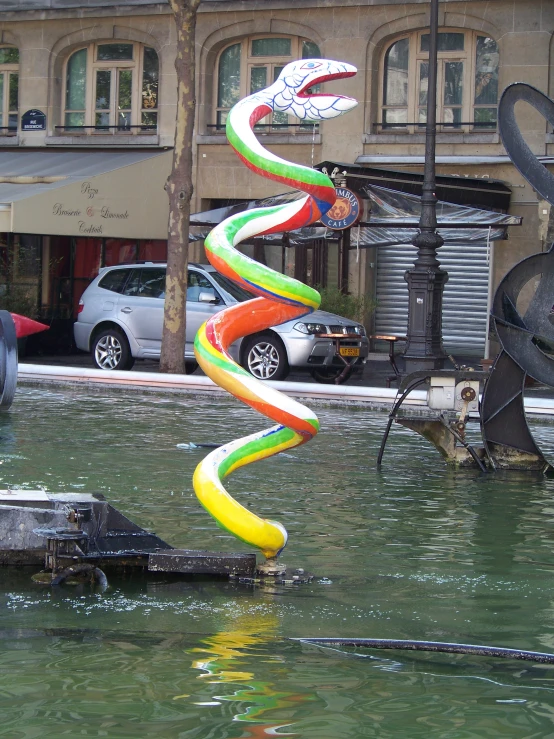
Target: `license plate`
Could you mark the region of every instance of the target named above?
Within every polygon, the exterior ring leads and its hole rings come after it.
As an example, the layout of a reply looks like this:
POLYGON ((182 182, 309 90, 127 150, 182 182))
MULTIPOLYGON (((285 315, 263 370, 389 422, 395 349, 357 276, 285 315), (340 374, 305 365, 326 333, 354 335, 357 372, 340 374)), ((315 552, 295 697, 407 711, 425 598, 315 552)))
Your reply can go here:
POLYGON ((358 356, 360 355, 360 351, 359 347, 340 347, 339 352, 341 356, 358 356))

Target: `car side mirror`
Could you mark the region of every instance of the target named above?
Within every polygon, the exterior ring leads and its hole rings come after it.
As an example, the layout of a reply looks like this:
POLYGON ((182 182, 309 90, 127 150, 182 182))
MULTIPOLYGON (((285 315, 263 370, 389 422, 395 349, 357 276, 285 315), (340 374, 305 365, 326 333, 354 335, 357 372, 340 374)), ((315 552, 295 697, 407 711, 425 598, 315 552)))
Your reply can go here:
POLYGON ((198 302, 218 304, 220 301, 219 297, 216 296, 214 291, 205 290, 199 293, 198 302))

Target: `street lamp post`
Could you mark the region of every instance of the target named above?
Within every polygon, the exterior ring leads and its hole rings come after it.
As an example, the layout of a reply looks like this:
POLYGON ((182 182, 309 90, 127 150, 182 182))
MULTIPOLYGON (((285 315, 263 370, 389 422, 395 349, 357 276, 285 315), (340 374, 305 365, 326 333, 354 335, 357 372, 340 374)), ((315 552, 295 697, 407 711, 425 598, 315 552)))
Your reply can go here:
POLYGON ((442 343, 442 303, 444 286, 448 279, 448 273, 441 269, 435 253, 445 242, 437 232, 435 182, 436 111, 437 77, 438 0, 431 0, 430 15, 430 32, 424 176, 419 231, 412 243, 419 250, 413 268, 405 273, 409 296, 407 342, 404 355, 406 372, 439 369, 443 368, 446 357, 442 343))

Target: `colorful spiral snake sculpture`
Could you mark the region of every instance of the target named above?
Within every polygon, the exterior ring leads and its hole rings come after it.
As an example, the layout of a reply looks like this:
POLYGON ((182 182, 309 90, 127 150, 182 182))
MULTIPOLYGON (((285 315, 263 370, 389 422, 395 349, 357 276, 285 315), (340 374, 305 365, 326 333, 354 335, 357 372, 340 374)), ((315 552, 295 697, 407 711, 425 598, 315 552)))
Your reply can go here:
POLYGON ((318 292, 249 258, 234 248, 242 241, 260 235, 294 230, 315 222, 334 205, 336 197, 332 181, 321 172, 283 160, 262 147, 254 133, 254 126, 267 115, 275 111, 282 111, 303 120, 315 121, 333 118, 355 107, 358 102, 348 97, 316 93, 311 88, 323 82, 353 76, 357 70, 349 64, 328 60, 314 59, 294 62, 285 66, 278 78, 272 85, 241 100, 229 112, 226 124, 227 138, 242 161, 256 173, 308 193, 305 197, 291 203, 241 212, 228 218, 211 231, 205 242, 208 259, 219 272, 259 297, 230 307, 218 313, 200 328, 195 340, 195 355, 202 369, 217 384, 279 425, 237 440, 214 450, 197 466, 193 480, 195 492, 204 507, 222 527, 244 542, 260 549, 267 558, 275 558, 287 543, 287 532, 281 523, 261 518, 235 501, 223 487, 221 480, 240 467, 298 446, 311 439, 319 429, 317 417, 307 408, 254 378, 231 358, 228 347, 238 339, 310 313, 319 306, 320 297, 318 292))

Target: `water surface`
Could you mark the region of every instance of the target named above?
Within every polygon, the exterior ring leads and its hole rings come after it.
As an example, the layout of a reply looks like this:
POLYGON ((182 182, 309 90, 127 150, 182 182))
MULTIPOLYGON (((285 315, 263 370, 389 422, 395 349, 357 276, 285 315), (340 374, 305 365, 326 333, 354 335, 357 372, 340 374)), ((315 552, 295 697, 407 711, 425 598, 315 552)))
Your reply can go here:
MULTIPOLYGON (((104 594, 86 588, 50 590, 32 583, 29 571, 3 570, 0 582, 0 737, 23 739, 38 737, 150 737, 207 739, 284 736, 336 739, 371 737, 554 737, 554 667, 529 663, 454 655, 329 649, 304 644, 291 638, 327 636, 421 639, 482 644, 554 652, 554 482, 541 476, 449 471, 435 451, 413 433, 394 425, 381 472, 374 466, 387 415, 351 407, 319 408, 322 432, 306 446, 238 471, 228 480, 231 493, 262 516, 279 519, 289 530, 289 543, 282 557, 290 568, 302 567, 316 575, 311 585, 256 587, 221 581, 119 577, 104 594)), ((176 547, 245 552, 245 546, 217 527, 196 501, 191 484, 192 471, 207 450, 182 448, 189 443, 224 442, 269 424, 234 400, 120 392, 20 388, 11 410, 0 417, 0 485, 61 492, 101 492, 117 508, 176 547)), ((554 448, 554 427, 543 424, 533 429, 544 451, 554 448)))

